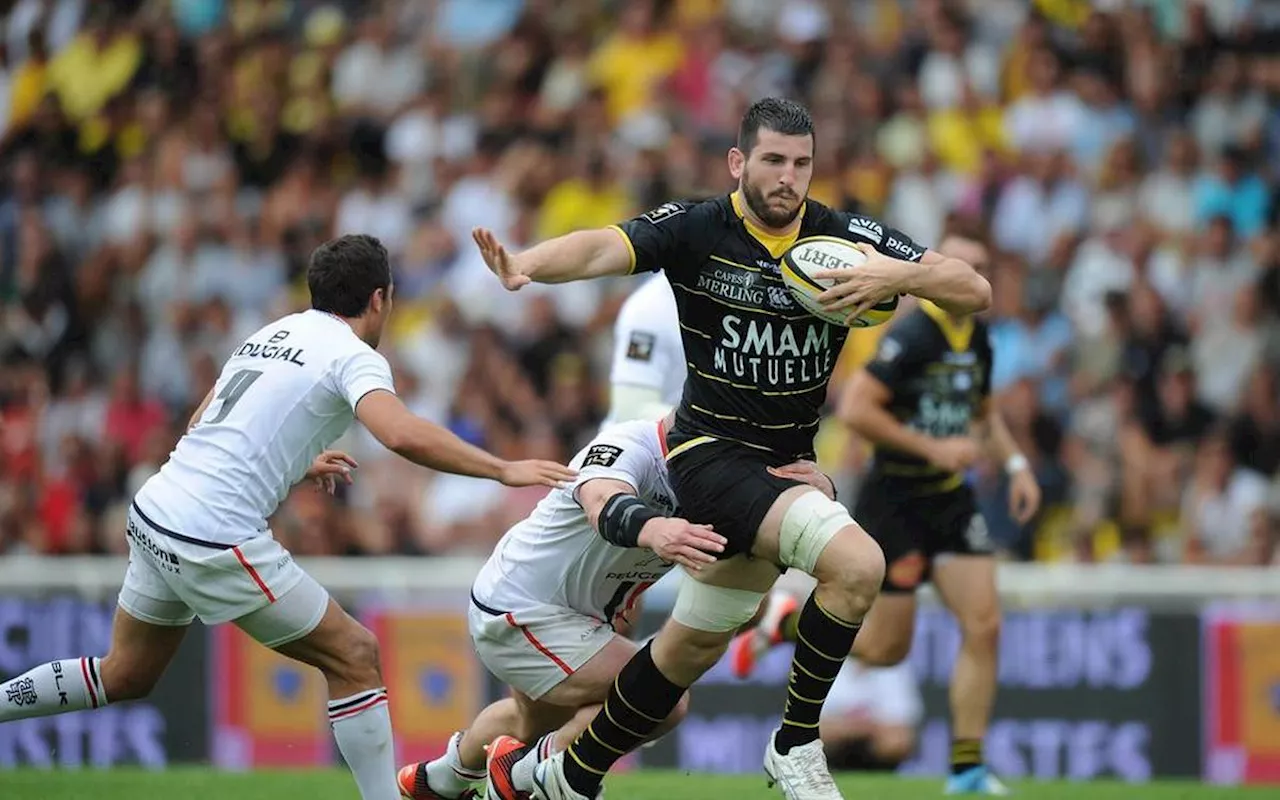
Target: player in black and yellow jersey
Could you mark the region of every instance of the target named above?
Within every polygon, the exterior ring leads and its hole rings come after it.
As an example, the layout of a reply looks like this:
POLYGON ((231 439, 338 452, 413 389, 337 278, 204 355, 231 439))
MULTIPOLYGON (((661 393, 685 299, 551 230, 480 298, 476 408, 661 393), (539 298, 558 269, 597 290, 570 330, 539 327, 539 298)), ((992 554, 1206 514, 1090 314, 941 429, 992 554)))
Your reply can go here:
MULTIPOLYGON (((831 780, 818 738, 818 719, 825 697, 883 580, 884 560, 879 547, 834 500, 777 468, 812 456, 821 405, 847 329, 816 319, 798 306, 783 283, 778 261, 797 239, 815 235, 838 236, 859 244, 869 258, 859 269, 815 274, 840 282, 820 297, 826 308, 856 313, 902 293, 927 298, 959 315, 980 311, 989 304, 990 286, 968 263, 927 249, 873 219, 835 211, 807 198, 813 168, 814 136, 809 112, 794 102, 770 98, 754 104, 745 115, 727 164, 739 187, 732 194, 697 203, 669 203, 613 228, 576 232, 510 255, 487 230, 474 232, 483 257, 509 290, 533 281, 551 283, 664 269, 674 291, 689 374, 667 438, 670 481, 687 518, 712 526, 729 541, 719 562, 685 575, 671 619, 621 672, 603 709, 568 750, 538 764, 531 788, 535 797, 569 800, 594 797, 607 770, 667 717, 686 689, 722 656, 737 628, 751 618, 782 567, 793 566, 814 576, 819 584, 798 616, 799 637, 784 718, 765 755, 765 769, 790 800, 835 800, 841 796, 831 780)), ((618 503, 618 527, 625 532, 647 518, 645 509, 618 503)))
MULTIPOLYGON (((1013 517, 1024 524, 1037 512, 1041 494, 1027 460, 1019 451, 992 400, 990 386, 993 357, 985 321, 971 316, 959 318, 924 300, 887 333, 871 363, 854 378, 841 400, 840 416, 874 446, 874 458, 853 510, 856 517, 882 546, 887 564, 885 583, 852 653, 872 667, 899 664, 908 654, 913 636, 917 585, 931 579, 941 599, 955 615, 963 637, 954 668, 951 693, 952 767, 947 793, 1006 794, 1007 790, 985 766, 982 747, 996 691, 1000 613, 992 545, 986 523, 962 474, 981 456, 996 459, 1010 475, 1010 504, 1013 517)), ((962 242, 956 246, 981 249, 962 242)))

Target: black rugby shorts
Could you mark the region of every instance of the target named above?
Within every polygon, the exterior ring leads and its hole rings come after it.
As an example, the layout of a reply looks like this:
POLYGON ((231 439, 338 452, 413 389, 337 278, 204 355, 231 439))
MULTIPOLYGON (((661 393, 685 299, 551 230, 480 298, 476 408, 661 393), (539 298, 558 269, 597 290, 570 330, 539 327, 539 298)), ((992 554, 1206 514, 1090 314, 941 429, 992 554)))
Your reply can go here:
MULTIPOLYGON (((772 505, 783 492, 802 483, 777 477, 766 471, 770 467, 779 467, 791 462, 782 460, 774 453, 723 440, 712 440, 668 456, 667 464, 670 480, 679 506, 678 514, 693 523, 710 525, 728 540, 721 558, 750 553, 760 526, 772 505)), ((668 432, 668 450, 672 451, 692 437, 668 432)))
POLYGON ((992 547, 985 521, 978 509, 971 490, 966 486, 936 494, 921 494, 918 485, 902 479, 879 476, 873 473, 859 490, 853 517, 880 545, 885 556, 886 570, 882 592, 913 593, 921 583, 930 579, 935 558, 941 554, 972 555, 991 555, 992 547))

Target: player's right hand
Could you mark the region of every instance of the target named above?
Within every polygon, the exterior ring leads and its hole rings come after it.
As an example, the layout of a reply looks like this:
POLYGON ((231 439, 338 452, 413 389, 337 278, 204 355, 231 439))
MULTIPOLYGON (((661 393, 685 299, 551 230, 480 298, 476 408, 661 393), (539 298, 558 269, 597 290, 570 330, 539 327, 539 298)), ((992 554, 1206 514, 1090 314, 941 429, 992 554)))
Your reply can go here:
POLYGON ((576 471, 558 463, 540 460, 526 460, 522 461, 505 462, 497 479, 504 485, 515 487, 542 485, 554 488, 562 488, 577 477, 576 471))
POLYGON ((531 278, 519 271, 513 257, 497 239, 492 232, 484 228, 473 228, 472 235, 487 266, 496 275, 507 290, 514 291, 531 282, 531 278))
POLYGON ((651 550, 666 562, 678 564, 691 571, 698 572, 704 565, 715 563, 718 554, 723 552, 727 541, 723 536, 716 534, 711 526, 691 523, 681 518, 662 517, 649 520, 641 530, 637 544, 651 550))
POLYGON ((976 462, 979 456, 979 449, 976 442, 971 437, 963 436, 942 438, 935 442, 930 451, 928 459, 934 466, 949 472, 962 472, 976 462))
POLYGON ((347 486, 353 484, 352 470, 358 468, 358 463, 350 456, 344 452, 336 450, 325 450, 314 460, 311 466, 304 475, 304 479, 313 480, 319 489, 331 495, 335 493, 338 480, 342 480, 347 486))

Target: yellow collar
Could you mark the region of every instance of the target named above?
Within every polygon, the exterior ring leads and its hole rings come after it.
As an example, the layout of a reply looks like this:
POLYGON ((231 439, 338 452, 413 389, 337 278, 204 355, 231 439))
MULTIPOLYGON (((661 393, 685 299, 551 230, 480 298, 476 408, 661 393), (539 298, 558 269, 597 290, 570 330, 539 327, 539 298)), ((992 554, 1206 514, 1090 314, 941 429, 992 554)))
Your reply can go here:
POLYGON ((923 312, 931 318, 936 324, 953 351, 958 352, 963 352, 969 349, 974 327, 974 320, 973 316, 967 316, 958 321, 947 312, 928 300, 920 299, 919 306, 923 312))
POLYGON ((789 233, 781 235, 768 232, 756 225, 745 213, 739 191, 734 191, 730 196, 732 206, 734 211, 743 222, 749 234, 763 245, 770 253, 772 257, 779 258, 794 244, 800 231, 804 213, 807 203, 802 204, 801 210, 794 224, 794 229, 789 233))

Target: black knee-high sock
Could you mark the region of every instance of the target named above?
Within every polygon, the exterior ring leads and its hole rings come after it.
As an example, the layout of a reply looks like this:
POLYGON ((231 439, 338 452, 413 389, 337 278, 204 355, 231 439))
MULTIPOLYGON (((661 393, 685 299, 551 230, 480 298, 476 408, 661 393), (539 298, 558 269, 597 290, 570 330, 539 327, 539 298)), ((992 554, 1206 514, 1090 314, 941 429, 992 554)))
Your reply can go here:
POLYGON ((840 619, 822 607, 814 592, 809 598, 797 620, 795 648, 782 727, 776 736, 776 750, 785 755, 793 747, 809 743, 819 738, 819 719, 823 704, 850 651, 860 625, 840 619))
POLYGON ((594 797, 607 771, 620 758, 643 743, 677 706, 686 689, 671 682, 658 669, 652 658, 650 645, 646 644, 627 664, 617 677, 602 709, 588 726, 568 748, 564 761, 565 777, 574 790, 587 797, 594 797))

